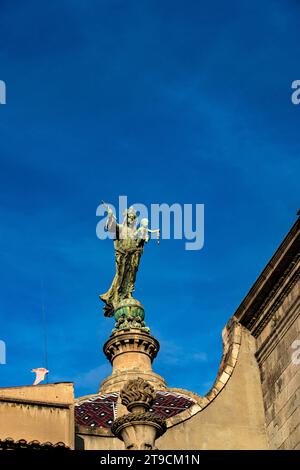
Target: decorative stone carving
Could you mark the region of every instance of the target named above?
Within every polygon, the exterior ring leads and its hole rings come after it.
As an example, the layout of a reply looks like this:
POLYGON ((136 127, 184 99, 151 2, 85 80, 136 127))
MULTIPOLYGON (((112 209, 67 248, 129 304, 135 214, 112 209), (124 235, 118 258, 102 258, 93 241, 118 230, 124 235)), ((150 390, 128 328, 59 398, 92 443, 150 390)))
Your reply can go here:
POLYGON ((165 419, 160 416, 154 414, 150 412, 138 413, 140 412, 133 412, 122 416, 115 420, 112 427, 112 433, 117 434, 120 429, 119 428, 127 423, 143 424, 147 424, 152 423, 150 424, 156 425, 161 428, 164 433, 166 429, 166 423, 165 419))
POLYGON ((112 429, 113 434, 123 441, 126 449, 137 450, 148 450, 155 449, 155 440, 163 434, 166 430, 166 421, 162 417, 158 416, 153 413, 148 411, 155 398, 155 391, 151 384, 141 378, 128 381, 120 392, 122 403, 131 412, 116 419, 113 424, 112 429))
POLYGON ((156 356, 159 350, 159 342, 150 334, 140 329, 131 329, 127 331, 119 331, 110 336, 104 345, 103 349, 107 358, 113 366, 112 374, 103 381, 100 385, 100 393, 108 393, 121 390, 128 381, 138 377, 142 377, 153 385, 156 390, 162 390, 166 389, 166 383, 162 377, 152 371, 152 362, 156 356))
POLYGON ((103 349, 106 356, 111 363, 113 363, 114 359, 119 355, 124 353, 125 351, 130 352, 142 353, 147 356, 148 356, 151 362, 156 356, 159 350, 159 344, 157 340, 147 332, 143 332, 133 329, 129 331, 120 332, 111 336, 108 340, 104 345, 103 349))
POLYGON ((130 412, 137 408, 147 410, 149 410, 155 399, 155 391, 153 387, 150 383, 139 377, 139 378, 132 380, 128 381, 120 393, 121 400, 123 405, 125 405, 130 412))
POLYGON ((126 415, 124 415, 114 421, 112 428, 112 432, 123 441, 126 449, 129 450, 150 450, 155 449, 155 440, 163 434, 166 430, 166 421, 161 417, 149 412, 145 412, 141 413, 137 412, 133 412, 126 415))

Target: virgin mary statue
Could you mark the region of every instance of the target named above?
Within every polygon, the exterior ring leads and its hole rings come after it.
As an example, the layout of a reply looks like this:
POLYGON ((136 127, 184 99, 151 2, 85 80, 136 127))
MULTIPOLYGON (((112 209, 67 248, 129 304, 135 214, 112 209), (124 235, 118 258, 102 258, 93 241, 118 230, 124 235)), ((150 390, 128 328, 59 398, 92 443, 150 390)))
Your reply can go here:
POLYGON ((108 317, 112 317, 116 308, 121 301, 125 299, 131 299, 134 291, 134 286, 140 261, 144 248, 144 244, 148 241, 148 237, 142 237, 138 235, 137 224, 137 215, 134 209, 131 207, 125 211, 123 223, 118 224, 114 215, 111 209, 107 207, 108 214, 106 224, 106 230, 114 233, 114 243, 116 267, 116 273, 110 288, 105 294, 99 296, 101 300, 105 303, 104 310, 104 315, 108 317))

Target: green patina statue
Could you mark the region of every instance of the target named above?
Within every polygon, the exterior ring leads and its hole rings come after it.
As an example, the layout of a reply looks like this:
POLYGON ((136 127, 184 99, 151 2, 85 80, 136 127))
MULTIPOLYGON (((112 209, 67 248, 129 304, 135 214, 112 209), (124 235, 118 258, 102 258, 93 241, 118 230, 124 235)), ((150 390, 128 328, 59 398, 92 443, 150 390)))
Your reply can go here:
POLYGON ((148 227, 148 219, 142 219, 138 229, 138 218, 135 210, 131 207, 125 211, 123 223, 118 224, 113 212, 109 206, 106 206, 107 213, 106 229, 114 234, 114 242, 116 266, 116 273, 110 288, 105 294, 100 295, 100 299, 105 303, 104 310, 104 315, 108 317, 115 316, 117 329, 128 327, 134 327, 146 329, 144 322, 144 310, 139 301, 133 298, 136 275, 138 270, 141 257, 143 253, 145 243, 149 242, 149 233, 156 232, 159 241, 159 230, 150 230, 148 227))

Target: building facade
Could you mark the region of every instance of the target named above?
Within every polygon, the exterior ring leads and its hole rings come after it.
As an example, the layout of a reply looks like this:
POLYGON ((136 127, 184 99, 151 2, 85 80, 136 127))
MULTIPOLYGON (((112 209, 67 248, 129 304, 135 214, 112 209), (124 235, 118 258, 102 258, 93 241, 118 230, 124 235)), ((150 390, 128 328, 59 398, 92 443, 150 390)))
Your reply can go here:
POLYGON ((112 374, 101 383, 98 393, 74 399, 73 383, 63 383, 0 389, 0 449, 23 448, 75 449, 96 450, 147 449, 151 448, 166 449, 300 449, 300 304, 299 285, 300 221, 299 217, 241 304, 222 331, 223 355, 214 385, 205 397, 201 397, 191 391, 169 388, 163 378, 152 370, 152 364, 159 351, 159 342, 146 330, 131 322, 112 334, 104 346, 104 352, 112 366, 112 374))

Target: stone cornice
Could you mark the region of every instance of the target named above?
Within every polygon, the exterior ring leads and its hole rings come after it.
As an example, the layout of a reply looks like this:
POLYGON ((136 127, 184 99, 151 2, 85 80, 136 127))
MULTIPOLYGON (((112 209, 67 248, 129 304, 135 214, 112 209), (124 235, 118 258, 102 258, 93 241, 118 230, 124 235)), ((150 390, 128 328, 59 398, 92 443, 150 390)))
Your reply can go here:
POLYGON ((291 273, 289 269, 286 273, 286 278, 291 274, 290 280, 284 284, 285 277, 283 276, 270 292, 265 301, 257 312, 253 317, 250 323, 248 328, 252 332, 253 336, 257 338, 278 309, 283 303, 285 299, 290 293, 294 287, 299 281, 300 275, 300 269, 298 268, 295 272, 291 273))
POLYGON ((256 356, 258 363, 264 362, 269 355, 270 355, 277 345, 282 339, 293 324, 299 315, 300 300, 299 296, 288 309, 285 313, 285 315, 280 318, 276 324, 276 328, 268 336, 256 352, 256 356))
POLYGON ((74 405, 70 403, 56 403, 41 401, 20 398, 0 397, 0 403, 2 402, 11 403, 19 405, 23 405, 38 406, 48 407, 63 408, 68 409, 74 405))
POLYGON ((289 293, 299 278, 299 271, 296 266, 299 261, 300 243, 300 219, 299 217, 281 244, 248 293, 243 301, 235 312, 234 317, 254 335, 257 337, 271 317, 274 312, 289 293), (278 294, 275 305, 271 308, 270 302, 275 299, 278 294), (289 277, 290 277, 283 290, 282 286, 289 277))
POLYGON ((151 425, 157 428, 157 437, 163 434, 166 430, 166 420, 160 416, 154 414, 150 412, 132 412, 121 416, 115 420, 113 424, 111 429, 113 434, 121 439, 120 434, 124 427, 132 426, 138 424, 142 424, 145 426, 151 425))
POLYGON ((104 345, 103 349, 106 356, 111 363, 116 356, 129 352, 138 352, 142 354, 145 354, 150 357, 151 361, 155 358, 159 350, 159 343, 153 336, 148 333, 137 330, 133 330, 127 331, 121 331, 111 336, 108 340, 104 345))

